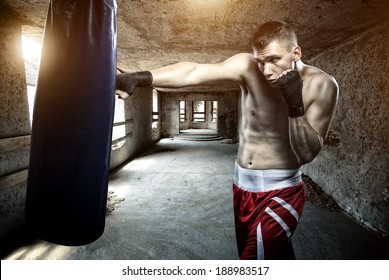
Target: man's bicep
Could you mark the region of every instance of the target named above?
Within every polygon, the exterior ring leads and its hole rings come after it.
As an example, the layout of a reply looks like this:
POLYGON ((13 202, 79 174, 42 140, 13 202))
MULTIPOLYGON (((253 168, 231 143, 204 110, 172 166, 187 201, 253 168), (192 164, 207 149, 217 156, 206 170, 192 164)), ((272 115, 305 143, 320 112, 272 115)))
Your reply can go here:
POLYGON ((312 103, 306 110, 306 115, 307 119, 310 124, 315 130, 324 140, 327 135, 330 126, 336 109, 338 98, 338 86, 334 80, 330 80, 320 87, 317 97, 312 103))
POLYGON ((188 78, 192 83, 201 84, 205 84, 216 85, 221 82, 241 82, 242 78, 238 71, 239 69, 234 68, 232 64, 225 63, 211 64, 198 64, 195 70, 191 74, 188 78))
POLYGON ((200 84, 205 84, 216 85, 222 82, 229 82, 241 84, 245 82, 245 76, 250 73, 255 71, 252 69, 258 68, 256 63, 253 59, 251 54, 245 53, 240 53, 228 58, 222 62, 213 64, 196 64, 195 69, 192 73, 191 77, 188 77, 191 81, 200 84))
POLYGON ((204 76, 208 76, 207 77, 217 81, 223 81, 241 83, 244 81, 244 77, 250 70, 254 62, 253 58, 249 54, 241 53, 243 54, 238 54, 231 57, 220 63, 214 64, 205 64, 200 67, 199 70, 204 66, 204 76))
POLYGON ((202 64, 190 62, 180 62, 178 63, 162 67, 158 69, 151 70, 153 77, 153 81, 152 86, 157 87, 170 87, 175 88, 191 86, 204 85, 216 85, 220 82, 229 78, 226 73, 227 73, 227 67, 221 63, 219 64, 202 64))

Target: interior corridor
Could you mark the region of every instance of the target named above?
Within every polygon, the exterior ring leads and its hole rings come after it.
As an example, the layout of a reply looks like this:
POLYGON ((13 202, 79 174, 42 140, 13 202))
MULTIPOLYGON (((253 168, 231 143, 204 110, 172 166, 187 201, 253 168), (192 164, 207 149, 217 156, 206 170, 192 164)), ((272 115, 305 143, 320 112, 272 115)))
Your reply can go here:
MULTIPOLYGON (((213 260, 238 259, 235 238, 232 203, 232 177, 235 158, 238 144, 228 144, 221 141, 190 141, 166 137, 111 174, 109 185, 109 199, 105 232, 97 241, 87 245, 75 247, 56 245, 39 240, 27 241, 22 244, 9 242, 1 259, 20 259, 125 260, 154 259, 159 260, 188 260, 192 259, 213 260)), ((308 200, 298 227, 292 239, 297 259, 388 259, 388 241, 366 230, 340 211, 332 211, 318 206, 308 200)))

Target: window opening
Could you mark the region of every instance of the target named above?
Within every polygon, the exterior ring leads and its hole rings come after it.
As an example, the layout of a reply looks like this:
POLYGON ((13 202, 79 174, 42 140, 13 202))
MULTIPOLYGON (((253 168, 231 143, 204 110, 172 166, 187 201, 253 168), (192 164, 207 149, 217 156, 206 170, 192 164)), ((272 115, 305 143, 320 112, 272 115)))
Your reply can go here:
POLYGON ((158 91, 154 89, 153 92, 153 105, 152 122, 152 128, 157 128, 158 126, 159 119, 158 98, 158 91))
POLYGON ((117 98, 115 98, 115 104, 114 121, 112 135, 112 149, 117 149, 121 147, 125 144, 126 136, 126 123, 127 123, 125 119, 125 101, 121 99, 117 98))
POLYGON ((211 109, 212 117, 211 121, 214 122, 218 121, 217 120, 218 110, 218 102, 216 101, 212 101, 211 104, 212 108, 211 109))
POLYGON ((186 102, 184 101, 180 101, 180 122, 182 123, 186 121, 186 102))
POLYGON ((205 101, 193 101, 192 106, 192 118, 194 122, 204 122, 205 120, 205 101))
POLYGON ((29 110, 30 118, 30 125, 32 125, 34 103, 36 92, 36 86, 39 66, 41 53, 42 44, 27 36, 22 34, 22 49, 25 66, 25 70, 27 87, 27 94, 29 110))

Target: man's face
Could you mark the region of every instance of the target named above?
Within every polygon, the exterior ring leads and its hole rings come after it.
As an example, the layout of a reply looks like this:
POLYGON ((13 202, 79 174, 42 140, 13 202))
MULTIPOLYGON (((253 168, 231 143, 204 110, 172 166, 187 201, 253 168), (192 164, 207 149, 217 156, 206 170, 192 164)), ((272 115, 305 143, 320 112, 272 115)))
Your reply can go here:
POLYGON ((257 49, 253 46, 253 55, 254 59, 258 62, 258 66, 260 70, 264 75, 267 79, 271 86, 276 87, 278 78, 282 72, 293 68, 293 63, 294 59, 293 50, 289 50, 282 44, 277 41, 273 41, 264 48, 262 49, 257 49))

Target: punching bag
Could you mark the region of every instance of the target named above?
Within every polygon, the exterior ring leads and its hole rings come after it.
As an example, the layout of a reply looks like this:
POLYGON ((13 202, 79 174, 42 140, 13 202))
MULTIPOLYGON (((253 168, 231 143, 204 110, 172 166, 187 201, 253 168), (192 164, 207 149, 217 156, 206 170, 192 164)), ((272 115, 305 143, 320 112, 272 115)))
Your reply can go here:
POLYGON ((116 73, 116 0, 50 0, 43 41, 42 56, 38 74, 36 98, 34 107, 26 201, 26 222, 35 237, 57 244, 74 246, 87 244, 96 240, 104 232, 107 197, 112 128, 114 112, 116 73))

